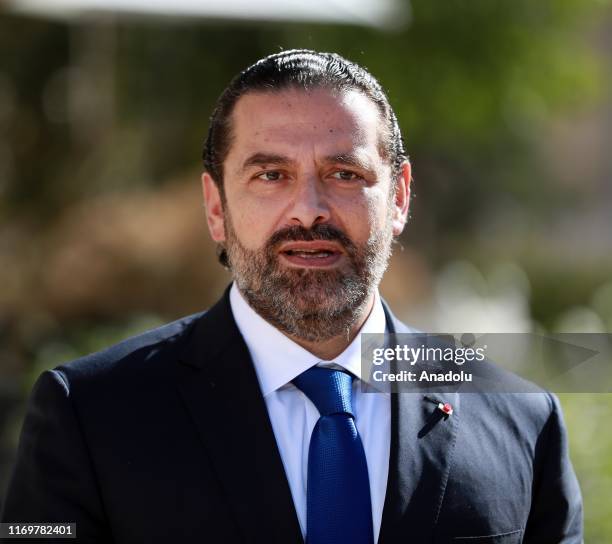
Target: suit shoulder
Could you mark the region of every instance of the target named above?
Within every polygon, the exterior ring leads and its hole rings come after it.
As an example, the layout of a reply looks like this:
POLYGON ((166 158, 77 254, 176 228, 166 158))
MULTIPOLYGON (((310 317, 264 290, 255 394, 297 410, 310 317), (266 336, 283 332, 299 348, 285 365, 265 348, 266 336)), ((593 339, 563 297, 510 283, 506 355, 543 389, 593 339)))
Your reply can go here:
POLYGON ((498 426, 514 434, 525 434, 535 436, 540 434, 552 418, 562 420, 561 408, 557 398, 553 393, 543 390, 535 390, 527 393, 473 393, 461 394, 461 407, 468 412, 473 420, 480 421, 484 427, 498 426))
POLYGON ((116 344, 97 352, 84 356, 55 368, 54 371, 61 376, 64 382, 71 383, 75 381, 92 379, 109 373, 137 371, 141 371, 144 365, 154 368, 156 360, 178 357, 182 348, 198 320, 207 313, 203 311, 177 320, 126 339, 116 344))

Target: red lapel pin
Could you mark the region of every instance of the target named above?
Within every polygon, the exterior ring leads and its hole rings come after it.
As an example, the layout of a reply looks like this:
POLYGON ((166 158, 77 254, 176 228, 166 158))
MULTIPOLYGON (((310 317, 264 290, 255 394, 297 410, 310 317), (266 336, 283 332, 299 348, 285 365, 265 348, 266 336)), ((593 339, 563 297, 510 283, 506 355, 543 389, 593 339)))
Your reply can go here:
POLYGON ((424 396, 424 399, 436 405, 437 409, 443 413, 445 417, 447 417, 453 414, 453 408, 451 404, 447 402, 448 403, 443 403, 436 399, 428 396, 424 396))
POLYGON ((453 411, 452 405, 449 403, 443 403, 439 402, 437 406, 439 410, 440 410, 447 416, 448 416, 452 415, 453 411))

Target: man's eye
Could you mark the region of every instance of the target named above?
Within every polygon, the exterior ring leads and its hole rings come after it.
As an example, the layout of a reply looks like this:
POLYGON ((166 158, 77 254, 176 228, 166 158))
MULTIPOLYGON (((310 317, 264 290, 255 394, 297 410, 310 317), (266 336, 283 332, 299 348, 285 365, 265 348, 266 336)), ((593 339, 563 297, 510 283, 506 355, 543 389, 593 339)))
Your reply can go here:
POLYGON ((257 178, 262 180, 271 182, 275 181, 279 181, 282 177, 281 173, 277 171, 268 171, 258 175, 257 178))
POLYGON ((333 174, 333 177, 340 180, 345 181, 351 181, 359 178, 359 176, 353 172, 347 171, 338 171, 333 174))

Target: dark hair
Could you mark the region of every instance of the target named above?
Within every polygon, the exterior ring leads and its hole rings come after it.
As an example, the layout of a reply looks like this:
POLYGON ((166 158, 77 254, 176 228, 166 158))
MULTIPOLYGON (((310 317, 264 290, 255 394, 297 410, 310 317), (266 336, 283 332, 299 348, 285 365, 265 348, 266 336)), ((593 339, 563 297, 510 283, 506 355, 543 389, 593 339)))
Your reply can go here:
POLYGON ((264 91, 274 92, 291 87, 306 89, 322 87, 340 91, 358 90, 373 101, 381 113, 385 128, 381 144, 382 152, 391 163, 394 174, 398 173, 401 165, 407 158, 397 120, 384 91, 376 79, 364 68, 333 53, 324 53, 308 50, 291 50, 267 56, 244 70, 234 78, 220 96, 212 115, 208 134, 204 145, 203 156, 204 167, 217 184, 223 196, 223 163, 228 153, 232 138, 230 118, 236 103, 240 97, 249 92, 264 91))

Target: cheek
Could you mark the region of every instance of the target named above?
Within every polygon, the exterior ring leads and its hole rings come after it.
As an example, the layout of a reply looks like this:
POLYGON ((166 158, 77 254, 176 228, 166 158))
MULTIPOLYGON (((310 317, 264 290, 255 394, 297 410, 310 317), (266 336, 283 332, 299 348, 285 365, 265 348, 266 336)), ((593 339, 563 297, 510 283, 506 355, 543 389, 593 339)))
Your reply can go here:
POLYGON ((261 202, 248 201, 244 199, 235 200, 230 203, 228 198, 228 207, 236 237, 245 248, 254 250, 261 248, 273 233, 275 229, 276 221, 275 219, 276 215, 271 206, 261 202))
POLYGON ((389 199, 387 194, 378 190, 369 201, 369 211, 372 225, 377 229, 382 229, 386 224, 389 211, 389 199))
POLYGON ((386 220, 388 200, 384 194, 378 190, 366 190, 362 194, 348 201, 344 200, 337 208, 341 221, 343 227, 349 235, 356 241, 365 242, 386 227, 386 220))

